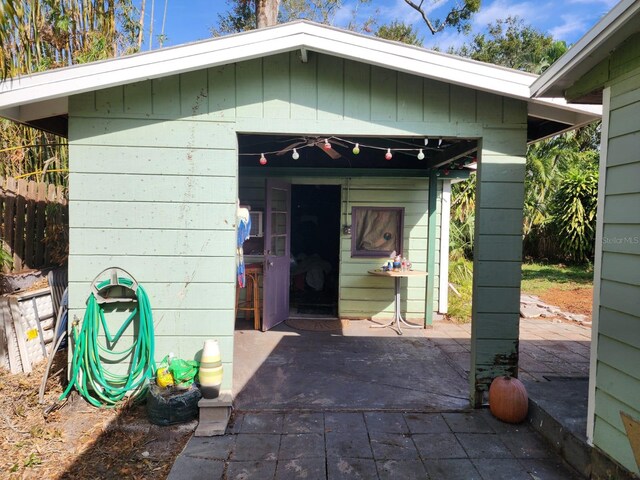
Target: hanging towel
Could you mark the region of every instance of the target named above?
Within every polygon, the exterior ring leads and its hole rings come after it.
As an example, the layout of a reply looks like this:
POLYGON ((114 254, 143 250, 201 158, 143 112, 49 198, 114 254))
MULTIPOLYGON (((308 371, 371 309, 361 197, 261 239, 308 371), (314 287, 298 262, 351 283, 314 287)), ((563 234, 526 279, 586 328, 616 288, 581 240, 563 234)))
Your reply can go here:
POLYGON ((250 237, 251 225, 251 217, 247 208, 238 208, 237 219, 237 278, 239 287, 244 288, 245 286, 245 266, 243 256, 243 243, 250 237))

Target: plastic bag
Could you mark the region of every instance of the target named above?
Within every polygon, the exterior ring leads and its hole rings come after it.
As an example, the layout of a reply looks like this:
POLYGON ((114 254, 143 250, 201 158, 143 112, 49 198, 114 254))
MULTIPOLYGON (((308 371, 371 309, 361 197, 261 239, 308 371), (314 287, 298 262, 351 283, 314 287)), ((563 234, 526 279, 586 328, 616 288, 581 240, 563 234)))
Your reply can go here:
POLYGON ((193 360, 185 360, 177 358, 173 358, 170 363, 169 367, 169 371, 172 375, 176 386, 183 388, 187 388, 192 384, 197 373, 198 373, 199 363, 193 360))

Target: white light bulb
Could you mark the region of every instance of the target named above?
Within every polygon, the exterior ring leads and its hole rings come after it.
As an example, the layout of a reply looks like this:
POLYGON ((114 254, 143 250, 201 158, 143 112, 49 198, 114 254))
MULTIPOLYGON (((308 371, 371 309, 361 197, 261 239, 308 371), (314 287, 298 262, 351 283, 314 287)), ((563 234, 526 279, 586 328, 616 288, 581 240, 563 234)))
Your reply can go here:
POLYGON ((293 160, 298 160, 300 156, 296 149, 294 147, 292 155, 293 160))
POLYGON ((425 157, 425 156, 422 149, 420 149, 418 154, 417 157, 419 160, 423 160, 425 157))

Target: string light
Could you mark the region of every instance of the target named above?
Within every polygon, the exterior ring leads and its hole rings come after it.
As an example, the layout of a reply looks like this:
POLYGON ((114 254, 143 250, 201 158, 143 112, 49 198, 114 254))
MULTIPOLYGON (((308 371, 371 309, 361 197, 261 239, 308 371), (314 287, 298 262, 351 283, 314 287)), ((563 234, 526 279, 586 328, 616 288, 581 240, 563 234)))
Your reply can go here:
POLYGON ((418 160, 422 160, 426 157, 425 156, 422 149, 420 149, 418 154, 417 156, 418 160))
POLYGON ((359 143, 356 143, 352 151, 354 155, 358 155, 360 152, 359 143))
POLYGON ((293 150, 292 156, 293 160, 298 160, 300 156, 295 147, 293 150))
POLYGON ((328 139, 325 139, 323 147, 326 150, 331 150, 332 148, 331 144, 330 144, 328 139))
POLYGON ((388 148, 386 154, 385 153, 385 158, 387 161, 391 160, 393 156, 391 152, 390 148, 388 148))
POLYGON ((438 148, 440 148, 440 145, 441 147, 443 141, 441 136, 438 141, 438 148))
POLYGON ((265 165, 267 164, 267 160, 264 154, 265 153, 261 153, 261 155, 259 161, 260 165, 265 165))

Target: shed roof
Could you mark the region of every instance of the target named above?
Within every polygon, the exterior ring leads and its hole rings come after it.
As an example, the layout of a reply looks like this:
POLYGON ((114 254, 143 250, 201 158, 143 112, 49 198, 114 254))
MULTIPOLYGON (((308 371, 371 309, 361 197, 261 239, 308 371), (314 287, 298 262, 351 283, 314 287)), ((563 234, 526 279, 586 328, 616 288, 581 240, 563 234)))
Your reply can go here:
POLYGON ((110 87, 268 56, 279 53, 300 50, 302 56, 311 51, 340 57, 495 94, 527 101, 530 127, 530 141, 594 121, 601 115, 601 108, 570 105, 560 98, 530 99, 530 86, 538 76, 528 73, 378 38, 301 20, 268 28, 102 61, 68 67, 11 79, 0 84, 0 116, 41 128, 65 133, 69 96, 110 87))
MULTIPOLYGON (((640 0, 622 0, 542 75, 534 81, 531 87, 531 97, 564 97, 565 91, 588 72, 604 60, 622 43, 632 35, 640 31, 640 0)), ((594 102, 601 102, 601 95, 590 96, 590 100, 594 102)))

